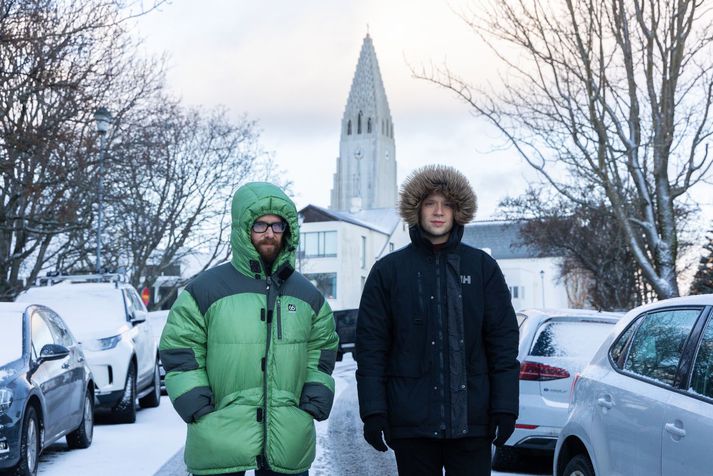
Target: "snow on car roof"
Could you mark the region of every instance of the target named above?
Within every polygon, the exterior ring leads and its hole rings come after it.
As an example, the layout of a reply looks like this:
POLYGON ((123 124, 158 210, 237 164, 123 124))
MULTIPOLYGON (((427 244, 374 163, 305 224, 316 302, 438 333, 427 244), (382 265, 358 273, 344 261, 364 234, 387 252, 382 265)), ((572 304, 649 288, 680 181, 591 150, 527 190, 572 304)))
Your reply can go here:
POLYGON ((81 283, 63 282, 52 286, 45 286, 33 287, 18 296, 16 301, 46 305, 60 315, 80 341, 85 337, 101 335, 116 335, 121 327, 127 325, 126 311, 122 294, 122 286, 118 287, 112 283, 81 283))

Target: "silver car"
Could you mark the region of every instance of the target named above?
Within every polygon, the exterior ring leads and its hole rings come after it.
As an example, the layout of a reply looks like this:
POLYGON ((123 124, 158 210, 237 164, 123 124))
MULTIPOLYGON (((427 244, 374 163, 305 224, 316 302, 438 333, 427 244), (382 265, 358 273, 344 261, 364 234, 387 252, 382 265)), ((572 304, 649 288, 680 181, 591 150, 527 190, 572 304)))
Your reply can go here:
POLYGON ((665 300, 634 309, 621 320, 574 384, 570 414, 557 442, 554 461, 554 476, 631 476, 636 475, 659 476, 708 476, 713 474, 713 358, 713 294, 665 300))
POLYGON ((518 359, 520 363, 519 387, 520 393, 519 415, 514 432, 505 445, 495 450, 492 463, 495 470, 506 471, 519 467, 526 458, 534 453, 547 453, 551 455, 554 450, 558 435, 567 418, 570 390, 574 375, 586 366, 596 351, 623 314, 574 309, 528 309, 517 312, 517 317, 520 329, 518 359))

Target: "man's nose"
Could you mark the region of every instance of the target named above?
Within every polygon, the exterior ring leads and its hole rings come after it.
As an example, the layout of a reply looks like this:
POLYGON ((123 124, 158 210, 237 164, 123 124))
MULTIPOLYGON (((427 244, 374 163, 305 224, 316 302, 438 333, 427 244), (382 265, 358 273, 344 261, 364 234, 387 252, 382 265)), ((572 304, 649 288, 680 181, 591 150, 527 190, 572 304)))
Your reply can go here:
POLYGON ((443 213, 443 205, 438 203, 435 206, 434 213, 437 215, 442 215, 443 213))

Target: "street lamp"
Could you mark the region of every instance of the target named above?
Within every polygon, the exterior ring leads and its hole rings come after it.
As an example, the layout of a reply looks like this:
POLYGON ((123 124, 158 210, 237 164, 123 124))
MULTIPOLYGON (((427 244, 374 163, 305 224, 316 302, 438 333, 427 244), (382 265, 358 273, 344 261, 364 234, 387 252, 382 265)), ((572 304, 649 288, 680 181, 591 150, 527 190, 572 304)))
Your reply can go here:
POLYGON ((94 114, 96 125, 96 130, 100 137, 99 160, 98 193, 98 216, 96 238, 97 243, 95 273, 101 273, 102 234, 103 189, 103 166, 105 151, 106 139, 106 135, 109 129, 111 123, 112 117, 109 111, 103 107, 99 107, 94 114))

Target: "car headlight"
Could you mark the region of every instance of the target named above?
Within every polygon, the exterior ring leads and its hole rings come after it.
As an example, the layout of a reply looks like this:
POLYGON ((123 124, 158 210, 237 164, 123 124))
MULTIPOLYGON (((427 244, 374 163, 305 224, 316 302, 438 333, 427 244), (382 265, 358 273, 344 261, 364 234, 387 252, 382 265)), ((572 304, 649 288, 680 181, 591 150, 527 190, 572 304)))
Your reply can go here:
POLYGON ((122 336, 119 335, 109 337, 100 339, 86 340, 81 344, 84 349, 92 351, 99 351, 108 350, 114 348, 121 340, 122 336))
POLYGON ((5 413, 9 408, 12 402, 13 394, 11 390, 3 388, 4 389, 0 389, 0 414, 5 413))

